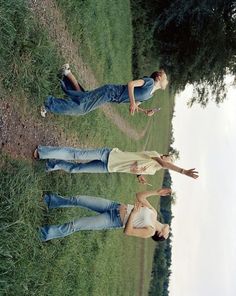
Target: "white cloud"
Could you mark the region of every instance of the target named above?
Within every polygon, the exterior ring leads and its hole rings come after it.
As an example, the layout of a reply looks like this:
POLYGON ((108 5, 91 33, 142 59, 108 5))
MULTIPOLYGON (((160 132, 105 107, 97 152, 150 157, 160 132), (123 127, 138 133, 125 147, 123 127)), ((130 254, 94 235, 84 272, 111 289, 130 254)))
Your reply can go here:
POLYGON ((176 101, 176 112, 173 120, 175 142, 174 147, 179 150, 181 158, 177 164, 187 169, 195 165, 201 174, 199 180, 192 180, 177 174, 173 172, 174 189, 177 193, 177 202, 173 209, 175 217, 173 221, 173 248, 171 290, 170 295, 177 296, 199 296, 218 295, 230 296, 236 295, 236 285, 234 279, 236 268, 236 234, 235 230, 236 220, 236 190, 235 181, 236 159, 235 153, 236 141, 236 89, 231 87, 228 94, 228 100, 218 108, 212 103, 205 109, 195 106, 189 110, 185 104, 188 93, 182 94, 176 101))

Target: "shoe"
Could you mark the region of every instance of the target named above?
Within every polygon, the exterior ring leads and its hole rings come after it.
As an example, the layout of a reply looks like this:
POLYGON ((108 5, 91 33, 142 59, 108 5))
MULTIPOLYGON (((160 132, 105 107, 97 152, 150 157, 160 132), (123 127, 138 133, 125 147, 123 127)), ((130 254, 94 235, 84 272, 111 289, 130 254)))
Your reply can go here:
POLYGON ((46 116, 47 111, 44 106, 41 106, 40 113, 43 118, 47 117, 46 116))
POLYGON ((62 66, 62 67, 60 71, 62 75, 66 76, 70 73, 71 73, 70 67, 68 63, 67 63, 63 65, 62 66))
POLYGON ((39 159, 39 157, 38 148, 36 148, 33 153, 33 158, 35 159, 39 159))

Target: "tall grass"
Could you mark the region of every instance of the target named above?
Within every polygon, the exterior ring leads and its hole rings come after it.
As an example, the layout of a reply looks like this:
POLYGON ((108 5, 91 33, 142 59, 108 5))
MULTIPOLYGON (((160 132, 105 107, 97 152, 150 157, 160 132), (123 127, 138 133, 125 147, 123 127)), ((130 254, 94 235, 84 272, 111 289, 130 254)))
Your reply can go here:
POLYGON ((43 98, 47 95, 49 90, 56 91, 58 83, 56 76, 57 70, 62 61, 62 59, 57 54, 56 49, 53 44, 49 39, 47 35, 33 19, 29 10, 26 5, 27 1, 23 0, 16 1, 12 0, 7 1, 1 1, 0 6, 0 30, 1 40, 0 47, 1 79, 4 86, 8 91, 10 93, 19 89, 23 89, 25 94, 29 96, 28 102, 33 105, 41 103, 43 98))

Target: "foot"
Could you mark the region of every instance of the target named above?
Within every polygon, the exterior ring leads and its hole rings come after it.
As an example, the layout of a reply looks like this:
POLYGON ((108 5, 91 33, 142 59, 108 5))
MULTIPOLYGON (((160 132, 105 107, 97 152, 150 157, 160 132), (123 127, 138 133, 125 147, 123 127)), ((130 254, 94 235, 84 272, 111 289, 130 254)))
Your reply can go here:
POLYGON ((47 117, 46 116, 47 111, 45 107, 43 106, 41 106, 40 113, 43 118, 47 117))
POLYGON ((67 76, 70 72, 71 73, 70 67, 68 63, 67 63, 63 65, 62 66, 61 71, 62 75, 63 75, 67 76))
POLYGON ((39 159, 39 157, 38 148, 36 148, 33 153, 34 160, 35 159, 39 159))

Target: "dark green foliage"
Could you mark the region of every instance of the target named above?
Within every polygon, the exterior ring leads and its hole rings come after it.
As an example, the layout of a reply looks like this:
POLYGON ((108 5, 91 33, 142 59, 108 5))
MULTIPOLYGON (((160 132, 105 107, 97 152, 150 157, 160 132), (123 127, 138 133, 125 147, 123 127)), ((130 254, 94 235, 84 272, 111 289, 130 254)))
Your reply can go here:
POLYGON ((151 30, 153 41, 153 49, 152 54, 160 59, 160 64, 167 70, 171 77, 171 84, 173 89, 177 91, 183 90, 186 84, 190 83, 195 85, 195 92, 189 106, 196 102, 206 106, 210 98, 218 104, 225 99, 225 89, 224 78, 227 73, 236 74, 236 17, 235 19, 236 8, 235 1, 217 0, 219 1, 208 1, 204 0, 198 1, 186 1, 182 0, 168 1, 158 1, 141 1, 141 3, 145 2, 145 14, 149 21, 149 26, 146 30, 151 30))
POLYGON ((152 28, 153 25, 149 18, 150 5, 149 1, 138 0, 136 1, 131 0, 132 23, 133 25, 133 48, 132 52, 133 56, 132 66, 133 70, 133 74, 135 78, 141 78, 144 74, 147 75, 152 74, 148 72, 151 70, 151 72, 156 71, 159 62, 155 54, 153 54, 153 50, 154 46, 152 28))
MULTIPOLYGON (((155 250, 153 262, 152 275, 152 279, 150 284, 149 295, 162 296, 168 295, 169 280, 171 273, 170 267, 171 267, 172 248, 171 243, 171 235, 169 239, 158 244, 155 250)), ((172 217, 173 219, 171 207, 172 202, 172 198, 173 197, 170 196, 161 198, 160 206, 160 210, 162 219, 162 222, 171 225, 172 217)), ((164 176, 162 187, 166 187, 171 188, 172 182, 170 174, 168 170, 166 170, 164 176)))

